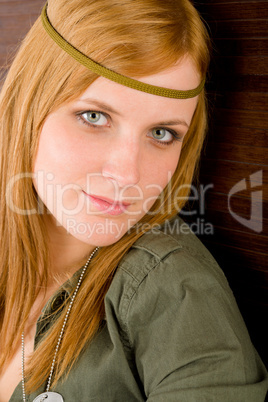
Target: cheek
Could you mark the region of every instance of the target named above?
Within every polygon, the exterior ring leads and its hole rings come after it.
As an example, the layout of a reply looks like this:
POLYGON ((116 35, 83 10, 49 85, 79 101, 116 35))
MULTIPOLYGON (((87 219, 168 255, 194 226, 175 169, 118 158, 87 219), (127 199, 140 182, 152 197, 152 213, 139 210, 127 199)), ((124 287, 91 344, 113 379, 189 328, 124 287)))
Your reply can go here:
POLYGON ((176 170, 180 155, 181 148, 181 144, 177 144, 173 147, 177 148, 168 152, 166 157, 161 159, 158 163, 153 162, 150 167, 151 168, 146 169, 146 178, 144 175, 144 202, 146 205, 145 209, 148 211, 165 188, 167 186, 176 170))
POLYGON ((99 171, 99 158, 96 156, 100 153, 96 148, 96 144, 90 144, 86 136, 80 136, 79 132, 75 132, 74 128, 71 126, 62 122, 55 124, 53 120, 48 118, 44 125, 41 133, 39 143, 34 165, 34 172, 41 171, 52 174, 55 178, 55 182, 62 183, 67 183, 71 184, 73 180, 78 179, 84 174, 92 169, 92 171, 99 171))
POLYGON ((147 183, 153 184, 160 189, 164 189, 165 187, 171 179, 177 167, 180 155, 181 149, 181 143, 174 145, 174 150, 173 148, 170 152, 166 152, 165 156, 161 158, 155 158, 146 169, 146 177, 147 183))
POLYGON ((77 147, 77 143, 73 140, 72 141, 68 134, 68 130, 63 126, 58 126, 54 127, 52 123, 51 125, 48 121, 44 126, 40 135, 38 150, 35 161, 35 170, 46 169, 50 170, 54 175, 58 174, 62 170, 68 173, 70 164, 71 165, 78 161, 78 156, 75 161, 74 155, 76 155, 75 148, 77 147))

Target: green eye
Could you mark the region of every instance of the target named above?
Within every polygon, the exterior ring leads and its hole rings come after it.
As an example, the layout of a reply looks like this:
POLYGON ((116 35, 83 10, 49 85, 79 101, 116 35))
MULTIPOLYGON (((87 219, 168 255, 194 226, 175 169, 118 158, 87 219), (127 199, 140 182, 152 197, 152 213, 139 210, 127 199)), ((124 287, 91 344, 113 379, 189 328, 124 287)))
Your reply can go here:
POLYGON ((86 114, 87 120, 93 123, 95 123, 99 121, 101 117, 101 113, 95 112, 89 112, 87 113, 86 114))
POLYGON ((107 119, 105 115, 103 113, 94 111, 89 111, 82 114, 83 119, 88 123, 94 125, 102 126, 107 124, 107 119))
POLYGON ((175 136, 169 131, 163 128, 156 128, 152 130, 151 134, 152 138, 153 138, 159 142, 161 142, 165 144, 171 143, 174 139, 175 136))
POLYGON ((158 140, 163 139, 166 135, 168 133, 167 130, 160 128, 156 128, 158 129, 153 129, 152 133, 154 138, 158 140))

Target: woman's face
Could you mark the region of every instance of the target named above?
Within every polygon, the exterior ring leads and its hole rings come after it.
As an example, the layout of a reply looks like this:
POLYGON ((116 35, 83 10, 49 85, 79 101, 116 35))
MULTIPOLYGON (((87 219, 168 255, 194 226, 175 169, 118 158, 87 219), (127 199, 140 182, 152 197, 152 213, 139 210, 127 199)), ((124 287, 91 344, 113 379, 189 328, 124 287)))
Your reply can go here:
MULTIPOLYGON (((182 100, 161 97, 134 90, 100 77, 76 100, 64 105, 49 115, 42 128, 39 145, 34 167, 35 178, 34 183, 37 193, 51 214, 46 214, 46 219, 53 222, 56 231, 61 226, 76 239, 93 246, 103 246, 112 244, 124 235, 130 227, 140 220, 151 207, 171 178, 177 166, 183 139, 191 122, 197 103, 197 98, 182 100)), ((191 89, 198 86, 200 79, 191 60, 184 59, 181 63, 160 73, 142 78, 144 82, 173 89, 191 89)))

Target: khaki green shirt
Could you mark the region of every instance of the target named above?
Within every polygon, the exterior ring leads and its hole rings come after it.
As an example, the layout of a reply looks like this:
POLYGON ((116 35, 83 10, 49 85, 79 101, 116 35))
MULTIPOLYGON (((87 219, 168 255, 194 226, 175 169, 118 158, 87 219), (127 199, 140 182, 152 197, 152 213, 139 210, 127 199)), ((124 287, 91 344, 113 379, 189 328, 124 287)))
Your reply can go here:
MULTIPOLYGON (((65 382, 58 384, 55 390, 63 396, 65 402, 99 401, 104 402, 194 402, 211 401, 234 402, 264 402, 267 389, 267 373, 251 342, 232 293, 224 275, 211 255, 194 235, 184 230, 179 230, 179 220, 159 230, 153 230, 138 240, 121 262, 105 299, 106 321, 104 326, 90 346, 81 356, 65 382)), ((37 325, 37 333, 42 337, 50 326, 49 318, 43 319, 49 314, 58 308, 70 290, 76 284, 78 273, 60 289, 48 303, 43 312, 42 319, 37 325)), ((19 384, 10 401, 22 401, 21 383, 19 384)), ((45 385, 28 398, 32 402, 34 397, 45 390, 45 385)))

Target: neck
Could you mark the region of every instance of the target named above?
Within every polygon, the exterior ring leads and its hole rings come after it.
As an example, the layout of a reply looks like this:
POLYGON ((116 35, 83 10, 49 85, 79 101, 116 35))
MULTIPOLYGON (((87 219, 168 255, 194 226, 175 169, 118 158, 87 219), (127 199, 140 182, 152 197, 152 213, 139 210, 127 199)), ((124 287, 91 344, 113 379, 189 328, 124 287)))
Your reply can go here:
POLYGON ((61 284, 85 264, 90 254, 95 248, 95 246, 90 245, 77 239, 71 235, 61 226, 56 225, 51 216, 47 223, 49 238, 49 243, 51 275, 52 282, 58 282, 61 284))

